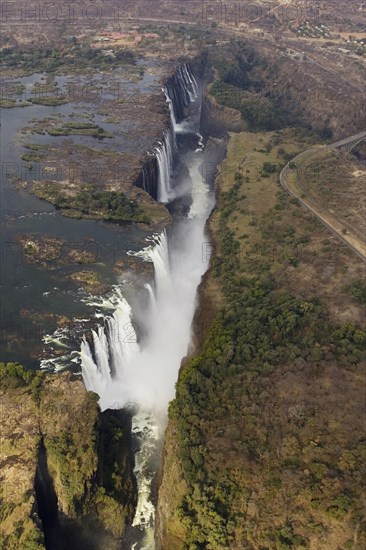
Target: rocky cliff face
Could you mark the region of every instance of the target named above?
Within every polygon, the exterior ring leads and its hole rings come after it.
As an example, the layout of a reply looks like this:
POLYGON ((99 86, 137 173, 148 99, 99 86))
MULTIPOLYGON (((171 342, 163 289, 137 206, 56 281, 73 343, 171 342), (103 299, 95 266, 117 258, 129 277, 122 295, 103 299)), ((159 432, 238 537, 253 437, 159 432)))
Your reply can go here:
POLYGON ((101 414, 97 404, 97 395, 86 392, 81 379, 69 373, 53 376, 39 375, 24 379, 12 374, 1 378, 1 393, 2 409, 1 482, 2 488, 0 526, 0 538, 3 548, 26 549, 57 548, 73 547, 89 549, 105 548, 112 550, 118 548, 119 542, 133 516, 136 499, 136 489, 133 474, 133 460, 130 450, 130 419, 119 411, 107 411, 101 414))
POLYGON ((212 97, 206 96, 202 106, 202 127, 204 128, 205 134, 214 137, 221 138, 225 136, 226 132, 238 132, 242 130, 244 126, 239 111, 235 109, 221 105, 214 101, 212 97))

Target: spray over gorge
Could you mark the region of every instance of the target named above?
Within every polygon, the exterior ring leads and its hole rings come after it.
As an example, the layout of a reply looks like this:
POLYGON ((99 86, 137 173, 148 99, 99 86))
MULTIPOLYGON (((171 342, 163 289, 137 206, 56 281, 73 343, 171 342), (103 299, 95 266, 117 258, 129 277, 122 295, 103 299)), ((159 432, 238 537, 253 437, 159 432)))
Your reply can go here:
POLYGON ((82 375, 86 388, 99 394, 101 410, 119 408, 134 403, 138 412, 131 421, 137 449, 135 470, 138 486, 138 504, 133 526, 127 536, 130 548, 154 548, 154 506, 151 500, 151 486, 159 443, 165 426, 168 402, 174 397, 174 388, 181 360, 187 353, 191 335, 191 325, 195 308, 196 289, 207 266, 207 254, 203 255, 205 223, 215 201, 202 171, 204 158, 202 139, 199 132, 201 92, 189 66, 183 65, 163 89, 170 111, 171 125, 155 152, 158 169, 157 197, 160 202, 167 203, 184 195, 187 203, 184 217, 180 216, 169 230, 153 237, 151 244, 138 254, 143 261, 153 262, 154 284, 145 284, 145 296, 134 300, 134 310, 129 304, 117 286, 113 300, 117 307, 112 315, 104 318, 104 325, 92 332, 92 339, 84 336, 81 346, 82 375), (179 147, 180 135, 188 135, 195 147, 179 147), (189 117, 183 118, 188 106, 189 117))

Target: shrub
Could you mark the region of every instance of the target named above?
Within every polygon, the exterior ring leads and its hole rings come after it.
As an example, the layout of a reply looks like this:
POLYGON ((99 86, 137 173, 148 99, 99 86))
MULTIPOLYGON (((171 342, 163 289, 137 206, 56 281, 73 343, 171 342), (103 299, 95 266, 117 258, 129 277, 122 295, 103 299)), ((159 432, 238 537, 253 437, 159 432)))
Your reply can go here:
POLYGON ((18 363, 11 363, 13 362, 5 363, 1 362, 0 365, 0 383, 1 387, 9 389, 22 386, 26 386, 32 379, 34 375, 33 371, 26 370, 23 366, 18 363))
POLYGON ((366 281, 361 279, 357 279, 359 280, 354 280, 347 288, 348 291, 356 302, 360 304, 366 304, 366 281))

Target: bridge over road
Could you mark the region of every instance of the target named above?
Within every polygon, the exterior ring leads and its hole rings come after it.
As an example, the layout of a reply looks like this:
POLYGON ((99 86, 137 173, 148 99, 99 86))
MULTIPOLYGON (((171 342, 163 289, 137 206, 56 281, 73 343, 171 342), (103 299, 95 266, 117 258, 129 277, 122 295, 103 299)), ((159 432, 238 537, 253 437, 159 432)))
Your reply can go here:
POLYGON ((366 262, 366 249, 365 234, 361 238, 356 231, 344 233, 344 225, 336 217, 323 207, 304 195, 303 191, 294 181, 298 173, 298 169, 301 165, 302 158, 325 149, 338 149, 350 151, 358 144, 366 139, 366 131, 364 131, 339 141, 326 146, 311 147, 298 155, 284 167, 280 174, 280 182, 283 188, 292 196, 298 199, 301 204, 311 212, 346 245, 361 258, 366 262), (296 169, 290 168, 292 163, 296 164, 296 169))

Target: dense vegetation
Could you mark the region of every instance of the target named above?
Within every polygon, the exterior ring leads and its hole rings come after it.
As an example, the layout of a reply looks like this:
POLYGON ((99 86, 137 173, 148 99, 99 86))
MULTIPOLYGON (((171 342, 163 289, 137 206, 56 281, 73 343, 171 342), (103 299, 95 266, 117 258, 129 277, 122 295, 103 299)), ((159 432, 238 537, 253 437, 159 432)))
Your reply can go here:
POLYGON ((22 387, 29 387, 32 392, 32 397, 34 401, 38 403, 39 401, 43 375, 43 371, 33 371, 27 370, 21 365, 17 363, 6 363, 0 362, 0 388, 6 390, 22 387))
POLYGON ((33 372, 25 370, 20 364, 16 363, 6 363, 0 362, 0 386, 5 389, 13 387, 25 386, 32 380, 33 376, 33 372))
MULTIPOLYGON (((87 191, 81 190, 71 202, 71 206, 75 207, 84 213, 98 212, 99 211, 103 213, 103 218, 106 219, 126 221, 133 221, 146 222, 148 221, 142 210, 135 201, 128 199, 125 194, 116 192, 94 192, 90 193, 87 191)), ((65 207, 64 203, 60 203, 59 207, 65 207)), ((66 204, 68 202, 66 198, 66 204)))
POLYGON ((98 489, 94 500, 100 505, 105 504, 105 509, 102 515, 104 524, 108 526, 111 531, 115 533, 115 517, 117 513, 126 526, 133 516, 136 503, 137 488, 131 471, 131 442, 130 438, 131 426, 131 418, 122 410, 108 410, 101 414, 98 443, 99 466, 97 471, 98 489))
POLYGON ((216 76, 215 80, 210 88, 210 94, 214 96, 218 103, 238 110, 249 129, 255 131, 276 129, 285 125, 287 121, 286 114, 278 102, 273 101, 273 98, 265 94, 253 73, 257 68, 266 68, 266 60, 258 55, 248 44, 242 42, 232 43, 225 51, 209 60, 216 76))
MULTIPOLYGON (((335 324, 329 318, 326 307, 317 297, 306 299, 288 290, 269 258, 269 245, 273 242, 286 251, 285 265, 297 269, 296 249, 309 241, 307 234, 297 234, 295 227, 281 221, 284 212, 298 217, 299 207, 280 191, 274 207, 255 219, 257 243, 248 252, 244 262, 240 239, 247 240, 248 234, 238 237, 231 222, 241 216, 240 202, 244 201, 245 175, 238 170, 230 190, 220 192, 215 232, 216 253, 212 263, 211 274, 224 298, 218 301, 217 314, 199 355, 190 360, 183 370, 177 385, 176 399, 171 405, 169 413, 177 434, 180 461, 187 489, 179 505, 178 516, 186 531, 184 546, 187 550, 242 548, 261 548, 281 550, 309 548, 309 534, 327 533, 327 522, 340 521, 350 515, 355 525, 361 520, 359 479, 362 466, 362 436, 356 438, 351 448, 342 440, 343 432, 337 432, 338 444, 346 447, 334 447, 334 435, 326 439, 327 428, 318 417, 314 406, 306 409, 300 404, 291 428, 279 418, 276 426, 275 415, 265 411, 277 372, 297 372, 300 366, 320 376, 326 364, 340 365, 352 373, 362 359, 366 341, 366 332, 353 323, 335 324), (260 514, 264 515, 278 498, 280 509, 271 511, 273 525, 261 530, 256 519, 248 514, 254 493, 260 501, 260 514), (302 432, 311 429, 322 433, 323 446, 307 458, 308 448, 302 432), (275 439, 285 438, 286 431, 292 433, 287 444, 292 446, 286 458, 280 459, 274 444, 275 439), (303 494, 300 512, 293 502, 287 515, 282 498, 288 497, 296 500, 296 493, 303 494), (323 488, 327 476, 337 478, 337 482, 323 488), (318 514, 317 521, 311 519, 312 513, 318 514)), ((349 289, 357 297, 364 293, 357 283, 349 289)), ((271 163, 267 162, 261 177, 273 172, 271 163)))
POLYGON ((351 282, 351 283, 348 287, 348 289, 351 295, 356 302, 366 305, 366 281, 362 280, 355 280, 351 282))
MULTIPOLYGON (((285 81, 281 87, 272 82, 276 72, 275 68, 270 66, 269 60, 252 47, 249 43, 239 40, 233 40, 224 47, 207 54, 207 63, 212 69, 214 80, 209 89, 210 93, 219 104, 238 110, 241 114, 242 123, 244 128, 253 131, 273 130, 295 125, 308 129, 312 128, 305 107, 299 103, 296 89, 285 81)), ((323 140, 330 139, 332 135, 332 129, 327 125, 319 126, 316 120, 313 126, 318 128, 319 137, 323 140)))
POLYGON ((220 104, 239 110, 244 120, 247 122, 249 129, 254 130, 272 130, 281 127, 281 117, 270 100, 260 94, 245 90, 224 82, 217 81, 210 87, 210 92, 220 104))
POLYGON ((94 191, 92 185, 82 185, 80 191, 74 195, 68 195, 58 190, 56 184, 47 184, 47 182, 42 182, 39 184, 35 183, 33 187, 33 191, 37 196, 50 202, 59 208, 66 211, 74 211, 78 212, 82 215, 101 218, 107 220, 112 220, 128 222, 132 221, 144 223, 149 223, 150 219, 144 211, 142 207, 135 201, 130 199, 122 192, 110 191, 94 191))

